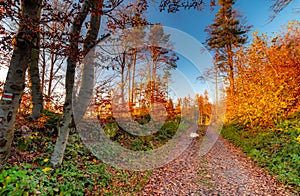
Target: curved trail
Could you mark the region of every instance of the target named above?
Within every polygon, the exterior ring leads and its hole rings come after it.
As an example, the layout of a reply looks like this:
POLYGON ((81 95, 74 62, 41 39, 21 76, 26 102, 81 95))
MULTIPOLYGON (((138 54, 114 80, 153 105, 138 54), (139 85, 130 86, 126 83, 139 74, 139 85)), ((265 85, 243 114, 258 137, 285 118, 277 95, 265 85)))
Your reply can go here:
POLYGON ((144 187, 143 192, 139 195, 226 195, 280 195, 282 196, 291 194, 285 191, 282 185, 276 183, 275 179, 271 176, 263 169, 254 165, 253 161, 246 157, 244 153, 238 148, 223 138, 217 133, 212 130, 207 130, 205 144, 208 145, 214 144, 210 150, 202 156, 200 156, 199 149, 203 142, 199 138, 195 139, 186 151, 179 157, 170 163, 161 168, 155 169, 148 184, 144 187))

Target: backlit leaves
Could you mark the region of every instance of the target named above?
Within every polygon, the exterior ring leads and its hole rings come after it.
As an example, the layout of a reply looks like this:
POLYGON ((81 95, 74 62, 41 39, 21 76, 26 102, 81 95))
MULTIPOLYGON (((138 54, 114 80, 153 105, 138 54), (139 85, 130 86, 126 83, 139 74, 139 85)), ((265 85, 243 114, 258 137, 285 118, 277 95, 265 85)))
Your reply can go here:
POLYGON ((229 102, 228 112, 228 117, 251 127, 258 125, 266 127, 270 127, 282 119, 287 117, 292 114, 300 108, 299 98, 300 96, 300 60, 299 56, 300 42, 300 35, 299 22, 290 22, 282 36, 281 34, 274 37, 269 37, 264 34, 260 36, 256 33, 253 34, 254 38, 253 42, 248 48, 240 50, 237 54, 237 58, 236 62, 238 69, 238 76, 236 82, 236 88, 237 96, 229 102))

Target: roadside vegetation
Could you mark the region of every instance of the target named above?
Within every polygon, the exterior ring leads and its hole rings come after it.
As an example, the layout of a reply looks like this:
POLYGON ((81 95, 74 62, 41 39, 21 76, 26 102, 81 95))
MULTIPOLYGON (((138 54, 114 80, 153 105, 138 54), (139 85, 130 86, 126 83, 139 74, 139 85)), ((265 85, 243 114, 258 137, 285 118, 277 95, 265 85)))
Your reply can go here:
POLYGON ((247 154, 247 155, 255 160, 257 164, 265 168, 280 181, 296 193, 300 192, 300 105, 299 101, 300 93, 300 83, 299 54, 300 56, 299 43, 300 35, 299 22, 293 21, 288 24, 281 33, 275 36, 269 36, 265 34, 259 35, 257 31, 253 34, 254 38, 251 44, 237 52, 237 67, 238 72, 236 80, 236 87, 235 98, 228 100, 227 111, 227 123, 222 132, 223 136, 242 148, 247 154))

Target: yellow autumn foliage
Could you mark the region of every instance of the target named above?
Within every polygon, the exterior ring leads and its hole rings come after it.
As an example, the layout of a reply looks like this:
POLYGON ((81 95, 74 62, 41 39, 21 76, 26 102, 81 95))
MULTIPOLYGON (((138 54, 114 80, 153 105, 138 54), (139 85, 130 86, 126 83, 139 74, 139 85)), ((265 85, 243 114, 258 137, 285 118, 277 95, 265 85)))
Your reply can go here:
POLYGON ((265 34, 259 35, 256 31, 253 35, 253 42, 247 47, 242 49, 236 53, 236 66, 237 70, 236 85, 236 91, 234 96, 228 102, 227 110, 228 108, 227 118, 251 127, 257 126, 272 127, 277 122, 300 109, 300 45, 300 23, 296 21, 288 24, 285 31, 273 37, 268 36, 265 34))

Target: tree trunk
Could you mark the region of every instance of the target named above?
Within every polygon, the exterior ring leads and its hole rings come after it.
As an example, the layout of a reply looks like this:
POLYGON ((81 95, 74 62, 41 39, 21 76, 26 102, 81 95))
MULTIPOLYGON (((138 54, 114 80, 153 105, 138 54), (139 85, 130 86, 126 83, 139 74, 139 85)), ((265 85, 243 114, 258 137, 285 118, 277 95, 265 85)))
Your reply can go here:
POLYGON ((134 53, 133 66, 132 81, 132 90, 131 99, 131 103, 135 102, 135 100, 134 102, 135 98, 134 94, 136 93, 135 90, 135 79, 136 65, 137 55, 137 51, 138 50, 134 49, 134 53))
POLYGON ((71 122, 72 118, 72 100, 73 90, 75 78, 75 72, 77 59, 79 54, 78 49, 78 40, 80 33, 82 25, 87 16, 89 8, 89 2, 85 1, 84 5, 76 17, 75 17, 71 32, 70 47, 70 52, 68 56, 67 62, 67 66, 65 84, 66 91, 62 122, 59 126, 59 134, 54 149, 54 151, 51 157, 51 163, 54 168, 58 167, 62 162, 63 156, 67 142, 69 134, 69 126, 71 122))
POLYGON ((233 54, 231 46, 228 46, 227 52, 228 56, 228 71, 229 79, 230 87, 229 86, 230 93, 229 91, 230 96, 233 96, 235 92, 234 75, 234 69, 233 58, 233 54))
MULTIPOLYGON (((42 49, 42 66, 41 81, 41 89, 42 93, 44 93, 45 81, 46 64, 46 54, 45 49, 42 49)), ((48 97, 46 95, 46 104, 47 102, 48 97)))
MULTIPOLYGON (((94 47, 97 39, 101 21, 101 15, 96 14, 91 17, 90 22, 90 28, 87 34, 84 44, 84 51, 85 59, 84 61, 80 87, 80 90, 77 98, 76 99, 75 104, 73 103, 74 110, 76 111, 76 116, 74 113, 74 122, 77 123, 81 120, 84 115, 87 108, 90 102, 91 97, 93 92, 94 82, 94 61, 93 63, 94 57, 94 47)), ((96 12, 96 9, 100 7, 98 6, 103 4, 103 0, 100 1, 94 5, 92 12, 96 12)), ((103 37, 102 37, 100 41, 101 41, 109 36, 107 35, 103 37)))
POLYGON ((131 66, 129 63, 128 68, 127 74, 128 76, 128 107, 130 111, 131 109, 131 66))
POLYGON ((3 93, 2 98, 0 102, 0 170, 4 167, 10 154, 11 146, 13 140, 16 116, 20 103, 25 85, 25 74, 27 69, 30 62, 31 51, 34 44, 34 37, 37 37, 37 31, 39 22, 42 0, 23 0, 21 3, 21 16, 19 24, 20 24, 17 35, 13 40, 14 48, 12 57, 7 75, 3 93))
MULTIPOLYGON (((95 13, 91 15, 90 23, 90 27, 87 33, 87 35, 84 41, 84 45, 83 52, 85 56, 95 45, 99 30, 100 26, 101 15, 98 13, 99 5, 103 3, 103 1, 92 4, 86 0, 83 6, 77 17, 76 16, 74 22, 72 29, 72 36, 70 50, 73 52, 69 54, 67 62, 67 69, 65 86, 66 88, 66 94, 64 106, 63 124, 59 128, 59 134, 58 139, 55 146, 54 151, 51 157, 51 163, 54 168, 59 166, 62 162, 64 153, 68 139, 69 133, 69 129, 74 119, 73 114, 73 108, 72 104, 73 98, 73 92, 75 77, 75 71, 78 55, 78 40, 82 25, 86 18, 88 14, 90 6, 92 6, 92 11, 95 13)), ((76 118, 76 120, 80 119, 83 114, 79 114, 76 118)))
POLYGON ((32 49, 31 54, 31 58, 29 68, 28 74, 29 72, 29 77, 31 92, 33 108, 32 109, 32 113, 31 115, 33 119, 36 119, 40 117, 43 107, 43 95, 41 89, 41 83, 39 75, 39 69, 38 65, 39 59, 39 47, 37 46, 36 48, 32 49))
POLYGON ((120 88, 121 92, 120 91, 121 95, 121 101, 123 105, 125 102, 125 96, 124 98, 125 94, 124 92, 125 88, 124 90, 125 86, 125 68, 126 62, 125 64, 126 59, 126 55, 124 51, 122 54, 121 65, 121 90, 120 88))
POLYGON ((234 68, 233 64, 232 57, 231 58, 229 61, 229 74, 230 90, 230 94, 231 96, 234 95, 235 91, 234 76, 234 68))

